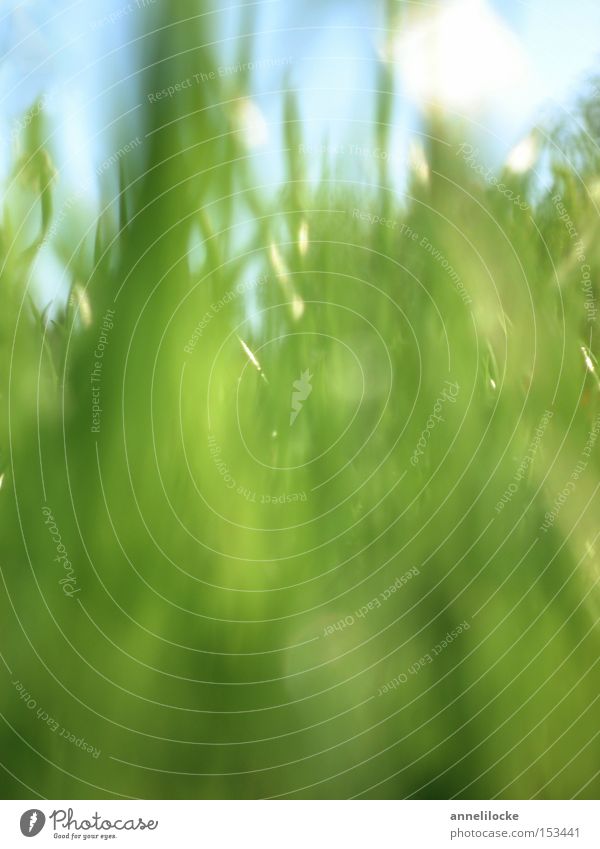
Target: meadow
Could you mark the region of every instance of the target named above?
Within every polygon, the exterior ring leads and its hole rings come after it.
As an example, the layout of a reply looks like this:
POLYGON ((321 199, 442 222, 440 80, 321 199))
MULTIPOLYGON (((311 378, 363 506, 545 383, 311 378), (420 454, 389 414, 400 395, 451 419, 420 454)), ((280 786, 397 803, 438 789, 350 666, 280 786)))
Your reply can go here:
POLYGON ((393 147, 392 110, 399 93, 386 63, 378 70, 368 134, 311 146, 294 87, 294 68, 282 67, 278 135, 283 180, 256 164, 255 143, 263 128, 253 94, 252 39, 241 40, 238 72, 196 82, 193 75, 227 64, 211 41, 199 2, 157 11, 136 49, 139 104, 135 119, 121 121, 95 177, 101 201, 88 222, 77 197, 58 200, 51 125, 43 108, 32 107, 3 195, 0 231, 0 614, 2 795, 6 798, 596 798, 600 790, 598 729, 598 434, 600 430, 597 325, 600 112, 593 80, 566 118, 557 115, 531 128, 532 163, 526 168, 494 167, 470 123, 433 106, 421 115, 418 161, 393 147), (47 304, 36 287, 49 251, 62 268, 65 297, 47 304), (405 185, 399 187, 391 166, 397 157, 405 162, 405 185))

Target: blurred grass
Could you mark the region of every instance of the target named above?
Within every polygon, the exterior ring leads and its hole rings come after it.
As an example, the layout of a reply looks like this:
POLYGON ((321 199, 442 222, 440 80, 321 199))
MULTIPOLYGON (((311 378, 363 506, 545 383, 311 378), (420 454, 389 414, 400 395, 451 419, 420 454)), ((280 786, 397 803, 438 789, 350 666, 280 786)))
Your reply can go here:
MULTIPOLYGON (((321 797, 597 797, 596 702, 598 698, 597 451, 547 533, 539 532, 547 512, 577 466, 598 414, 597 344, 583 306, 580 263, 552 198, 557 192, 584 242, 596 298, 599 263, 596 226, 598 113, 593 96, 580 105, 577 124, 538 129, 546 181, 506 171, 502 179, 531 206, 521 211, 456 155, 468 130, 432 112, 423 126, 427 177, 411 171, 406 193, 398 193, 381 158, 374 184, 351 177, 356 161, 325 168, 318 186, 308 179, 302 120, 289 78, 281 131, 288 180, 277 192, 263 187, 238 124, 253 90, 241 74, 235 83, 195 87, 151 105, 142 94, 142 148, 112 169, 102 192, 110 199, 83 245, 72 244, 63 226, 58 247, 73 292, 64 310, 49 315, 30 290, 36 257, 54 218, 52 168, 42 116, 33 123, 5 196, 0 234, 2 306, 0 314, 2 653, 7 666, 2 694, 2 786, 5 797, 261 797, 281 794, 321 797), (103 752, 98 760, 53 734, 17 696, 12 681, 21 680, 44 711, 103 752), (41 506, 51 507, 81 592, 65 598, 41 506), (392 694, 378 697, 378 688, 409 668, 466 619, 471 629, 392 694), (101 432, 91 432, 91 377, 106 309, 116 311, 101 362, 101 432), (326 637, 323 630, 356 611, 416 565, 420 575, 355 624, 326 637), (546 409, 555 413, 527 474, 501 513, 494 508, 515 475, 546 409), (460 385, 456 403, 446 403, 417 466, 409 461, 447 380, 460 385), (293 428, 288 425, 293 382, 308 368, 314 385, 293 428), (471 302, 465 304, 439 258, 421 246, 423 237, 458 273, 471 302), (215 313, 211 306, 264 274, 252 297, 237 295, 215 313), (355 208, 396 223, 390 228, 355 217, 355 208), (189 354, 183 351, 207 311, 211 317, 189 354), (209 445, 217 444, 234 488, 218 469, 209 445), (194 237, 202 243, 191 263, 187 252, 194 237), (239 341, 261 362, 259 373, 239 341), (289 494, 286 504, 263 502, 289 494)), ((142 41, 140 92, 148 93, 218 64, 205 23, 187 20, 200 4, 183 3, 142 41)), ((387 149, 394 94, 392 76, 382 65, 372 131, 372 148, 387 149)), ((239 60, 253 55, 249 37, 239 60)))

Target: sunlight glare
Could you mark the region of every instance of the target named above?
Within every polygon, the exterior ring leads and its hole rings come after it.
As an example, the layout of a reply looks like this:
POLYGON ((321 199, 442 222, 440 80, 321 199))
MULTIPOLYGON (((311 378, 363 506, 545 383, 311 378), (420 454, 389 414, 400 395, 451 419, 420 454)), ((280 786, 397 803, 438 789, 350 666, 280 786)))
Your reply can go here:
POLYGON ((513 91, 516 85, 522 86, 528 75, 528 65, 524 51, 517 38, 493 11, 486 0, 455 0, 409 26, 399 34, 393 50, 393 57, 399 68, 406 91, 417 103, 426 107, 435 105, 467 110, 479 107, 492 96, 513 91))

